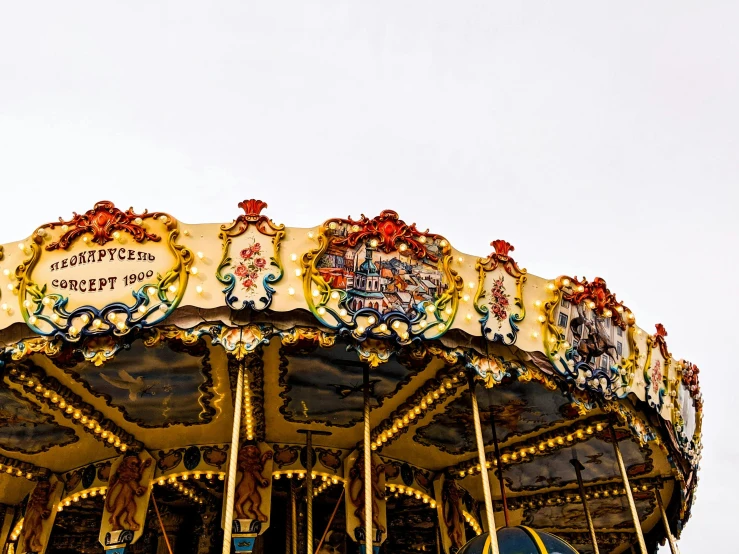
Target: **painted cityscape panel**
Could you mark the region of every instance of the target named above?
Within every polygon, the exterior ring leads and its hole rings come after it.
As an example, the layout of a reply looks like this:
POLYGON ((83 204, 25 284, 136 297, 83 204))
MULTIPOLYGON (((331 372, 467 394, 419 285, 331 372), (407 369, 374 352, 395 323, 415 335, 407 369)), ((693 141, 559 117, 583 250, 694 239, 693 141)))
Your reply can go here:
MULTIPOLYGON (((419 304, 426 302, 433 303, 448 287, 440 266, 441 262, 434 262, 428 258, 418 259, 411 255, 405 255, 398 251, 386 253, 374 248, 368 240, 353 247, 330 245, 317 264, 317 268, 322 278, 332 289, 345 291, 347 295, 346 307, 349 311, 354 312, 367 308, 373 309, 380 313, 399 312, 413 320, 419 313, 419 304)), ((340 226, 333 232, 333 236, 347 236, 348 226, 340 226)), ((425 247, 433 255, 440 255, 438 247, 430 241, 425 247)))

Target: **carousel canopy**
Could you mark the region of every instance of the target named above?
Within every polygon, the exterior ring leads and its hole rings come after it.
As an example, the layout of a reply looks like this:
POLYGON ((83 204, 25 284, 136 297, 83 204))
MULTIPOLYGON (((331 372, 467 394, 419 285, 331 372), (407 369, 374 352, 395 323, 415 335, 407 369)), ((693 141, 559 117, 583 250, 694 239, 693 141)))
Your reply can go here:
MULTIPOLYGON (((348 465, 363 441, 363 372, 369 370, 372 450, 383 468, 388 510, 398 507, 385 535, 392 552, 412 552, 420 545, 435 549, 434 520, 444 529, 462 526, 462 531, 445 533, 444 550, 458 549, 485 525, 480 471, 490 470, 496 525, 504 525, 504 508, 498 480, 502 478, 511 523, 556 533, 586 553, 590 541, 572 460, 579 460, 598 538, 615 553, 637 541, 613 445, 620 446, 641 527, 652 544, 665 539, 655 494, 663 501, 674 533, 678 534, 689 516, 701 452, 702 401, 696 365, 671 355, 663 325, 650 332, 636 326, 636 315, 598 278, 536 277, 521 267, 508 241, 493 240, 491 253, 481 257, 459 252, 446 237, 405 224, 394 211, 357 219, 334 218, 307 229, 279 225, 262 213, 267 204, 253 199, 241 203, 229 224, 186 224, 163 212, 123 211, 106 201, 70 218, 39 225, 31 235, 1 247, 0 502, 9 515, 42 480, 57 479, 59 516, 95 491, 105 492, 120 456, 141 452, 151 457, 149 482, 163 487, 208 475, 216 487, 197 486, 191 492, 198 501, 221 497, 233 429, 237 375, 244 371, 241 442, 269 449, 273 480, 297 478, 306 472, 305 430, 314 431, 316 487, 325 495, 349 482, 348 465), (480 407, 487 468, 478 457, 470 405, 472 390, 480 407), (494 455, 493 430, 499 442, 500 458, 494 455)), ((503 533, 528 533, 523 527, 503 533)))

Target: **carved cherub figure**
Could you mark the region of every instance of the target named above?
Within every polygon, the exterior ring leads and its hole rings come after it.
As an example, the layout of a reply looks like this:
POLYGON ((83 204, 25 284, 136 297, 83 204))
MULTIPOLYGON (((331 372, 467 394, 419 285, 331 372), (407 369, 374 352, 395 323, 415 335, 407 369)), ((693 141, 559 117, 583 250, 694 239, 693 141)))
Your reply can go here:
POLYGON ((146 488, 140 484, 144 472, 151 464, 152 460, 141 461, 136 453, 124 457, 115 473, 111 478, 105 506, 110 514, 109 520, 113 531, 125 530, 137 531, 141 526, 135 519, 137 509, 135 499, 145 494, 146 488))
MULTIPOLYGON (((363 456, 359 455, 350 470, 350 483, 349 492, 350 500, 356 508, 354 514, 360 521, 364 521, 365 501, 364 462, 363 456)), ((373 527, 383 533, 387 530, 379 521, 379 501, 384 499, 384 491, 380 486, 380 481, 381 473, 384 473, 384 465, 380 464, 375 464, 373 459, 371 468, 372 508, 372 519, 373 527)))
POLYGON ((263 475, 264 465, 273 455, 271 451, 267 451, 262 454, 257 445, 245 445, 238 453, 238 470, 242 474, 236 487, 236 491, 234 507, 237 519, 254 519, 264 523, 269 519, 261 510, 262 498, 259 489, 268 487, 269 481, 263 475))
POLYGON ((442 509, 444 519, 452 546, 455 551, 461 548, 465 544, 464 525, 464 518, 461 512, 461 495, 459 490, 454 481, 448 480, 444 482, 442 493, 442 509))
POLYGON ((23 537, 25 551, 34 552, 42 551, 43 547, 41 540, 43 532, 43 522, 50 517, 51 511, 48 505, 51 497, 56 487, 56 483, 52 485, 49 481, 40 481, 36 486, 30 496, 26 510, 22 533, 23 537))

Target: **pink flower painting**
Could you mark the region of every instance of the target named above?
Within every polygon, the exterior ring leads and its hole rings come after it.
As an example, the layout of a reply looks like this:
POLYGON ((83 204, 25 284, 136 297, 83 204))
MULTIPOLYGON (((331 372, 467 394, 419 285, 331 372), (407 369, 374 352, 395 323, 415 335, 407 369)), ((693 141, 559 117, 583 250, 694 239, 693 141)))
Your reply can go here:
POLYGON ((658 392, 663 378, 661 370, 661 364, 659 360, 657 360, 652 371, 652 383, 651 383, 654 393, 658 392))
POLYGON ((490 307, 492 314, 499 323, 499 327, 508 315, 508 309, 510 305, 509 296, 506 292, 504 281, 504 277, 501 276, 493 281, 493 286, 490 291, 491 292, 490 307))
POLYGON ((248 293, 252 293, 256 291, 258 286, 260 275, 266 268, 267 264, 267 260, 263 257, 261 244, 256 242, 254 244, 241 250, 239 254, 240 258, 234 269, 234 274, 239 280, 244 290, 248 293))

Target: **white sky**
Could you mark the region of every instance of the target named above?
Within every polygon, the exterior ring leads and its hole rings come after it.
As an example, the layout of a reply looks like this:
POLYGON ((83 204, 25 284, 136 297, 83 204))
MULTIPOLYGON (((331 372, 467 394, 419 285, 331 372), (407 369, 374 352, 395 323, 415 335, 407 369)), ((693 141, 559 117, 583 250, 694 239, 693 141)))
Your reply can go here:
POLYGON ((95 201, 109 198, 121 207, 168 211, 185 222, 228 221, 238 213, 236 202, 253 196, 269 202, 268 215, 291 226, 309 226, 334 216, 376 215, 384 207, 447 237, 458 249, 486 256, 491 239, 504 238, 516 245, 516 258, 534 274, 552 278, 563 273, 604 277, 646 330, 664 322, 671 352, 699 364, 706 406, 703 463, 697 503, 680 545, 683 553, 718 551, 733 538, 739 489, 733 461, 739 457, 728 346, 735 343, 737 246, 736 191, 739 174, 739 4, 732 2, 625 1, 507 2, 370 1, 362 2, 84 2, 3 2, 0 7, 0 243, 23 238, 38 224, 90 208, 95 201))

